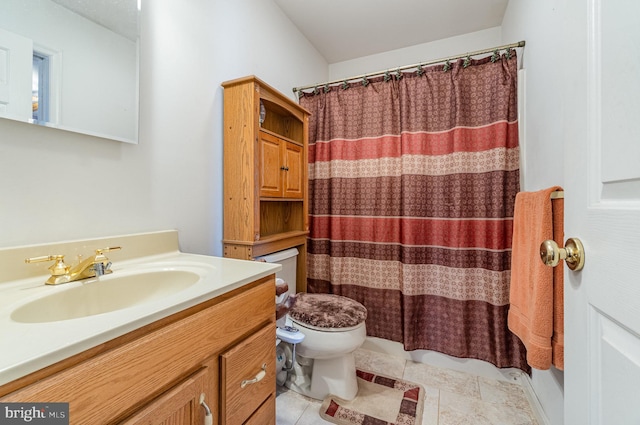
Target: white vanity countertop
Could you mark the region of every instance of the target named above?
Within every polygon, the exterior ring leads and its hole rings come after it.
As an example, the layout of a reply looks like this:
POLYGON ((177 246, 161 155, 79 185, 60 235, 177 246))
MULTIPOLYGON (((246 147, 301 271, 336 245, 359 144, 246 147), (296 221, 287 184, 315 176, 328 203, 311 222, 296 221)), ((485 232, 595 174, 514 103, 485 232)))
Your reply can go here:
MULTIPOLYGON (((177 251, 117 262, 112 267, 113 273, 102 278, 96 278, 53 286, 43 284, 48 276, 33 277, 0 284, 0 385, 4 384, 158 320, 218 296, 280 270, 281 265, 183 253, 177 251), (56 292, 68 290, 81 285, 101 284, 95 279, 106 279, 130 272, 149 270, 171 270, 180 268, 193 270, 202 276, 198 282, 174 294, 152 301, 142 302, 134 306, 106 313, 65 320, 40 323, 23 323, 12 320, 11 313, 22 305, 56 292)), ((123 298, 128 295, 123 291, 123 298)))

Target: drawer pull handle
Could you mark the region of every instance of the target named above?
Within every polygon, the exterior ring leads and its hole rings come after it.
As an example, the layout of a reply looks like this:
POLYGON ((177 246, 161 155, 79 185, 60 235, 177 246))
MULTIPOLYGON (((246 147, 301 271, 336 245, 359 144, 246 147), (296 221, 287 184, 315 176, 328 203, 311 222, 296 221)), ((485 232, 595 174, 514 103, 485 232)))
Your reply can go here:
POLYGON ((267 365, 265 362, 262 366, 262 370, 252 379, 244 380, 241 383, 241 388, 245 388, 247 385, 254 384, 260 381, 266 376, 266 371, 267 365))
POLYGON ((200 404, 205 410, 205 412, 204 425, 212 425, 213 423, 213 418, 212 413, 205 401, 205 394, 201 392, 200 399, 200 404))

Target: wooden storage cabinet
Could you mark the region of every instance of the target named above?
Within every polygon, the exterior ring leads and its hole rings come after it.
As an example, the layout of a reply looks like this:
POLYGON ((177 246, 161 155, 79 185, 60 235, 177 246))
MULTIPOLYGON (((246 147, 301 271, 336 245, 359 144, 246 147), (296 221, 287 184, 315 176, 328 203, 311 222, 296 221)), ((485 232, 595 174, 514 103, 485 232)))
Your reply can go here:
POLYGON ((304 190, 303 181, 305 161, 303 155, 303 146, 290 142, 286 141, 271 134, 261 131, 260 134, 260 163, 258 169, 260 172, 260 196, 263 198, 290 198, 303 200, 304 195, 304 190))
POLYGON ((298 291, 306 291, 306 247, 308 231, 308 130, 309 112, 253 75, 223 83, 224 91, 224 212, 223 241, 225 257, 250 259, 292 247, 299 249, 296 286, 298 291))
POLYGON ((204 424, 205 410, 200 404, 201 393, 212 414, 212 423, 222 425, 245 422, 252 415, 266 416, 265 424, 275 423, 275 276, 267 277, 144 327, 13 382, 0 386, 0 402, 70 402, 70 424, 112 424, 116 423, 137 424, 204 424), (252 387, 257 401, 241 412, 246 418, 239 422, 228 414, 236 408, 225 405, 237 398, 226 396, 236 390, 234 381, 251 378, 256 375, 254 363, 266 364, 266 375, 259 385, 252 387), (247 363, 246 375, 229 380, 228 366, 222 371, 222 366, 228 359, 247 363), (244 353, 245 348, 251 351, 250 359, 244 353))

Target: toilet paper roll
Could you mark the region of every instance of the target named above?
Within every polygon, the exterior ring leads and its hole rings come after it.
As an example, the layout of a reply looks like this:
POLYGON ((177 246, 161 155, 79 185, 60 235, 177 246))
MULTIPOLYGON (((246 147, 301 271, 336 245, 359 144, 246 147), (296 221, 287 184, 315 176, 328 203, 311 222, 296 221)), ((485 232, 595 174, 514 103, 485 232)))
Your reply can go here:
POLYGON ((287 293, 289 288, 287 282, 280 278, 276 278, 276 296, 279 296, 283 294, 287 293))

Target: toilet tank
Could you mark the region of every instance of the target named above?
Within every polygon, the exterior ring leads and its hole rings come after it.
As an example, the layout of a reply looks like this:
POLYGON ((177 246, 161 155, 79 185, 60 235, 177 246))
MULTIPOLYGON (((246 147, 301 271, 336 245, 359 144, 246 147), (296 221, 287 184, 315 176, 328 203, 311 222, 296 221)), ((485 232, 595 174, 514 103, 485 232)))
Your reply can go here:
POLYGON ((284 280, 288 285, 288 294, 291 295, 296 293, 296 284, 297 256, 299 252, 297 248, 291 248, 286 250, 276 252, 264 256, 256 257, 255 260, 260 261, 264 261, 270 263, 276 263, 282 265, 282 270, 276 273, 276 277, 284 280))

